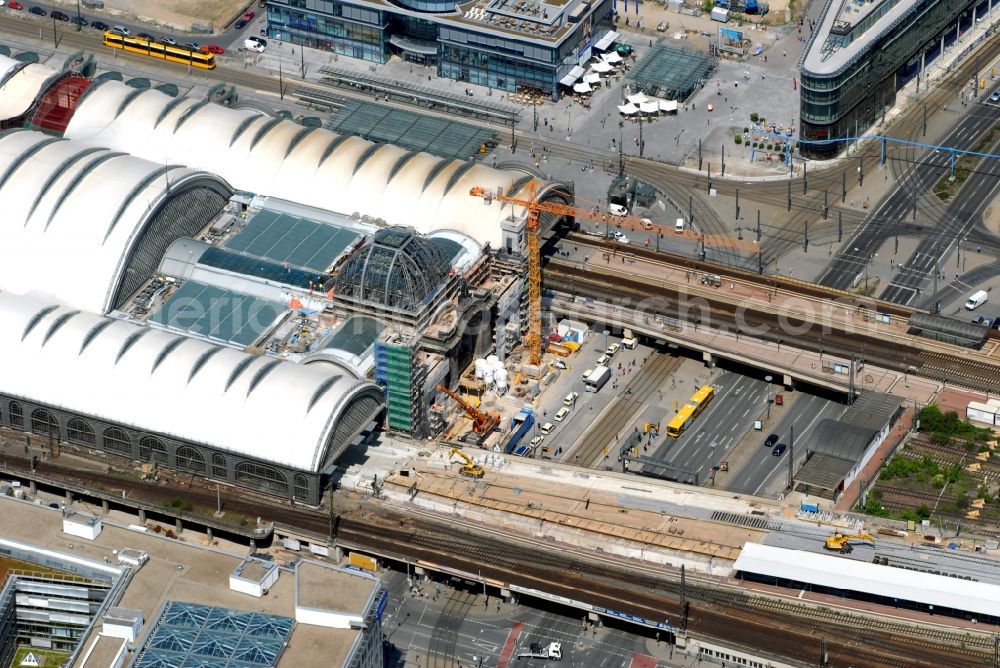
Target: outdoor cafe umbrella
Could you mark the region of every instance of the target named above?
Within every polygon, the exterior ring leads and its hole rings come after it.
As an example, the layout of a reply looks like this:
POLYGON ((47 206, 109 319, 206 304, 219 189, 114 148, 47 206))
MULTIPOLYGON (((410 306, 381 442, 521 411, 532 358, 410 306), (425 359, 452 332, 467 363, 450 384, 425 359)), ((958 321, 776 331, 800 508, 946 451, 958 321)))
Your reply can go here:
POLYGON ((589 93, 593 90, 589 84, 585 82, 581 82, 573 85, 573 90, 578 93, 589 93))
POLYGON ((639 110, 633 103, 629 103, 624 105, 618 105, 618 109, 622 114, 626 115, 630 115, 635 113, 639 110))

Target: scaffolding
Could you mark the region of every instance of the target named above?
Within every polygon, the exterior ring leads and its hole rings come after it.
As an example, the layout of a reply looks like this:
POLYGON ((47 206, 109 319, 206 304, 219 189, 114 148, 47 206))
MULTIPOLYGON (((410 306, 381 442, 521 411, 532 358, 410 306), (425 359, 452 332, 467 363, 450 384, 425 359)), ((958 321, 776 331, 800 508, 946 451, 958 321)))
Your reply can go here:
POLYGON ((416 352, 413 347, 412 342, 395 334, 390 340, 377 342, 375 346, 375 381, 385 390, 387 413, 387 423, 389 428, 417 436, 424 433, 421 406, 421 394, 424 383, 425 368, 415 358, 416 352))

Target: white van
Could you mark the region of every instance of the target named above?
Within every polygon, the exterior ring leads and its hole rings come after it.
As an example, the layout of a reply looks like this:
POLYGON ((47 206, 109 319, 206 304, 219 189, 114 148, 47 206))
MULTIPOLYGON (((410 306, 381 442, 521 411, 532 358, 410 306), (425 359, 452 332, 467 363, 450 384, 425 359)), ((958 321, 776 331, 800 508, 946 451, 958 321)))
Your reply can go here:
POLYGON ((965 308, 968 310, 973 310, 977 308, 988 301, 988 293, 984 290, 979 290, 970 296, 965 304, 965 308))
POLYGON ((679 234, 684 232, 685 228, 685 220, 682 218, 677 218, 675 224, 675 233, 679 234))
POLYGON ((608 211, 611 215, 621 217, 627 216, 628 212, 627 208, 621 205, 617 204, 609 204, 608 211))

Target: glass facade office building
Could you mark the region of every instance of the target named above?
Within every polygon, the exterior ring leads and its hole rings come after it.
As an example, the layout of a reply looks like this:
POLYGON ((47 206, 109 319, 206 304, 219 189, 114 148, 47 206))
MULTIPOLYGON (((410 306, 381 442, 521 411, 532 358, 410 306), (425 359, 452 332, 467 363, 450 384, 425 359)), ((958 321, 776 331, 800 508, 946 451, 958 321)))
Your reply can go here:
POLYGON ((438 76, 509 92, 530 89, 557 98, 559 80, 575 66, 590 61, 595 43, 613 28, 613 0, 572 0, 556 6, 537 0, 488 0, 460 9, 455 0, 267 0, 268 31, 271 37, 377 63, 386 63, 393 55, 418 64, 436 67, 438 76))
MULTIPOLYGON (((978 0, 889 0, 862 2, 858 0, 829 0, 800 62, 800 139, 820 142, 855 137, 866 132, 895 102, 896 91, 913 77, 961 33, 969 29, 975 17, 985 13, 987 4, 978 0)), ((811 157, 831 157, 846 148, 847 141, 809 144, 803 141, 800 152, 811 157)))

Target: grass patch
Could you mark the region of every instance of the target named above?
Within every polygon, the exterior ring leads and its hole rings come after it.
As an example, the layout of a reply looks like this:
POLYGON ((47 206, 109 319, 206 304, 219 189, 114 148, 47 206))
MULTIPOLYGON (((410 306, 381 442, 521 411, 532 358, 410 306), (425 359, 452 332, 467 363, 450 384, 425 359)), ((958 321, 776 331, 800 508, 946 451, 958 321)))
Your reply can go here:
POLYGON ((12 662, 9 668, 19 668, 21 662, 27 654, 32 654, 39 659, 39 665, 43 668, 57 668, 64 665, 68 660, 70 653, 29 647, 19 647, 16 651, 12 662))
MULTIPOLYGON (((982 159, 980 156, 963 154, 954 162, 954 176, 953 180, 950 173, 946 173, 935 185, 933 189, 934 194, 943 202, 951 200, 960 189, 965 180, 975 171, 982 159)), ((969 149, 974 152, 981 153, 986 152, 1000 140, 1000 123, 993 126, 988 133, 980 139, 975 146, 969 149)))

